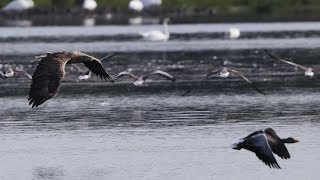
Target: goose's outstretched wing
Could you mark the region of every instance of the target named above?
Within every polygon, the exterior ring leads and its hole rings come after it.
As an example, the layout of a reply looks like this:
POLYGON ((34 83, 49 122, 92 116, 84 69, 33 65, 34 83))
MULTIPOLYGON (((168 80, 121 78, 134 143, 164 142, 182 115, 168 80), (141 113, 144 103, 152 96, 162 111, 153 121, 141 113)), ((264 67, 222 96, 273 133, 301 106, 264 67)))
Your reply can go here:
POLYGON ((36 107, 42 104, 47 100, 53 97, 58 93, 61 81, 63 79, 65 72, 64 73, 65 64, 56 57, 50 55, 48 56, 43 56, 39 63, 38 64, 34 73, 32 77, 32 82, 31 87, 29 93, 29 105, 32 105, 32 107, 36 107))
POLYGON ((259 133, 261 134, 254 135, 248 138, 244 139, 243 140, 241 143, 241 147, 250 151, 254 152, 259 159, 271 168, 277 168, 281 169, 275 158, 269 145, 267 139, 266 135, 263 133, 259 133))
POLYGON ((160 75, 160 76, 165 78, 171 81, 175 81, 176 80, 173 76, 166 72, 159 70, 154 70, 154 71, 149 74, 148 74, 144 76, 143 77, 144 80, 151 76, 152 75, 160 75))
POLYGON ((265 133, 271 137, 266 136, 268 137, 266 138, 272 138, 269 142, 271 148, 273 152, 283 159, 289 159, 290 157, 290 155, 285 145, 281 140, 280 138, 273 129, 269 127, 264 130, 265 133))
POLYGON ((235 75, 240 77, 244 79, 248 84, 251 84, 249 85, 259 93, 265 95, 267 95, 258 88, 254 85, 254 83, 247 78, 240 72, 236 70, 229 68, 228 67, 228 71, 235 75))
POLYGON ((299 64, 294 63, 280 58, 275 56, 270 53, 269 52, 268 50, 264 50, 269 56, 275 59, 280 61, 291 65, 299 68, 305 71, 309 69, 308 68, 299 64))
POLYGON ((134 79, 137 79, 139 77, 135 75, 130 72, 126 71, 124 71, 119 73, 115 76, 116 79, 124 77, 130 77, 134 79))

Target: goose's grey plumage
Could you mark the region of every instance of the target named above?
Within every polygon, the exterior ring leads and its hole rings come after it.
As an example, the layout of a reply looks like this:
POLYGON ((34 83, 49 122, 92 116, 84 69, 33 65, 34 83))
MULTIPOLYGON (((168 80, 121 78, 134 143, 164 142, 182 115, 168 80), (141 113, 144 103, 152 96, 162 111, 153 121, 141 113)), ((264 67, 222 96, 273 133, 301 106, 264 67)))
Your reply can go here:
POLYGON ((103 67, 99 59, 96 58, 87 54, 76 51, 69 52, 67 51, 61 51, 63 52, 49 53, 36 57, 40 60, 32 77, 32 82, 31 87, 29 93, 29 103, 32 107, 36 107, 42 104, 47 100, 57 95, 61 82, 64 77, 65 73, 65 65, 75 63, 83 63, 88 69, 101 78, 107 80, 113 81, 113 79, 103 67))
POLYGON ((116 79, 124 77, 129 77, 134 79, 133 84, 137 86, 142 85, 145 81, 148 78, 153 75, 158 75, 167 79, 171 81, 175 81, 175 78, 173 76, 166 72, 159 70, 154 70, 152 72, 142 76, 143 75, 139 75, 139 76, 127 71, 120 72, 120 73, 116 75, 116 79))
POLYGON ((304 66, 290 61, 285 60, 281 58, 277 57, 273 55, 267 50, 265 49, 264 51, 272 58, 280 61, 290 65, 294 66, 303 71, 304 71, 305 76, 309 77, 313 77, 314 76, 314 72, 315 70, 319 70, 320 68, 320 67, 313 68, 304 66))
POLYGON ((270 127, 263 130, 256 131, 243 138, 238 142, 234 144, 233 145, 233 149, 239 150, 243 148, 248 150, 254 152, 259 159, 263 162, 270 167, 275 168, 281 168, 275 158, 273 154, 274 153, 278 155, 280 157, 284 159, 289 159, 290 155, 284 143, 295 143, 300 141, 290 137, 285 139, 281 139, 271 127, 270 129, 270 127))

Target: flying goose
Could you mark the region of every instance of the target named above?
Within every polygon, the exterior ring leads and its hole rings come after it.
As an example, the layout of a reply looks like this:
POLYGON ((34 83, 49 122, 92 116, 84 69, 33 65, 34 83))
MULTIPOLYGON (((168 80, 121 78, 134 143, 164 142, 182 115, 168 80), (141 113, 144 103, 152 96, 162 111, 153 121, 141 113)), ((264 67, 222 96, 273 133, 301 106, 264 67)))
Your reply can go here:
POLYGON ((154 30, 146 32, 140 33, 140 34, 143 38, 143 39, 151 41, 166 41, 170 38, 170 34, 168 28, 168 26, 169 18, 165 18, 163 22, 164 30, 164 32, 158 30, 154 30))
MULTIPOLYGON (((241 77, 243 79, 254 89, 259 93, 265 95, 267 95, 259 89, 254 85, 252 81, 251 81, 242 74, 241 72, 234 69, 229 68, 225 67, 221 68, 223 69, 217 69, 210 72, 203 77, 200 81, 201 82, 206 79, 213 75, 219 74, 217 75, 223 78, 226 78, 230 76, 230 75, 235 76, 241 77)), ((192 89, 188 90, 181 96, 184 96, 192 91, 192 89)))
POLYGON ((171 75, 166 72, 158 70, 155 70, 150 73, 146 75, 142 76, 141 75, 139 76, 135 75, 130 72, 126 71, 121 72, 118 74, 117 74, 115 78, 117 79, 123 77, 130 77, 134 79, 133 84, 136 86, 140 86, 144 83, 146 79, 152 75, 158 75, 170 80, 171 81, 175 81, 175 78, 171 75))
POLYGON ((277 162, 273 154, 274 153, 276 154, 283 159, 289 159, 290 155, 284 143, 295 143, 299 142, 299 141, 291 137, 285 139, 281 139, 272 128, 271 129, 270 127, 263 130, 256 131, 243 138, 238 142, 233 144, 232 148, 238 150, 242 149, 243 148, 248 150, 254 152, 259 159, 271 168, 276 168, 281 169, 281 168, 277 162))
POLYGON ((298 68, 299 68, 299 69, 304 71, 304 75, 311 78, 314 76, 314 72, 312 71, 320 69, 320 67, 313 68, 309 67, 302 66, 302 65, 291 62, 280 58, 276 57, 270 53, 269 52, 268 50, 264 50, 269 56, 275 59, 285 63, 289 64, 298 68))
MULTIPOLYGON (((31 87, 29 93, 29 105, 32 105, 32 107, 36 107, 40 105, 51 98, 57 95, 59 90, 60 84, 64 77, 65 73, 65 65, 75 63, 82 63, 90 70, 99 77, 103 79, 109 79, 112 83, 114 80, 103 67, 99 59, 81 52, 75 51, 70 52, 66 51, 61 52, 51 53, 35 57, 40 60, 32 77, 32 82, 31 87)), ((110 58, 110 55, 102 59, 110 58)))

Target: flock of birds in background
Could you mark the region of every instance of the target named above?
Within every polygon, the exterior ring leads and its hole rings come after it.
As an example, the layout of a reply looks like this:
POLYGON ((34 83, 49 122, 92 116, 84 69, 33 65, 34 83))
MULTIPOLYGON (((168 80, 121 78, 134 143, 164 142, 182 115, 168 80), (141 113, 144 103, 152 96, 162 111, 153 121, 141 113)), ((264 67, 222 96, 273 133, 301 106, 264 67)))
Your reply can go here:
MULTIPOLYGON (((0 72, 0 77, 4 79, 17 76, 24 76, 32 80, 28 101, 32 108, 40 105, 57 95, 59 91, 60 85, 65 75, 65 68, 66 64, 70 64, 73 69, 80 73, 79 80, 86 80, 90 78, 93 73, 103 79, 114 82, 122 78, 132 78, 134 86, 140 86, 144 84, 147 78, 157 75, 173 82, 176 80, 173 76, 166 72, 157 69, 144 75, 136 75, 128 71, 123 71, 112 77, 103 67, 101 61, 112 57, 117 54, 111 54, 101 59, 96 58, 87 54, 75 51, 71 52, 63 52, 49 53, 35 57, 35 60, 39 61, 37 66, 32 76, 21 68, 13 68, 9 66, 6 70, 0 72), (83 63, 89 70, 84 70, 75 63, 83 63)), ((290 155, 284 143, 295 143, 299 141, 291 137, 285 139, 281 139, 272 128, 267 128, 263 130, 256 131, 243 138, 238 142, 233 144, 232 148, 237 150, 244 149, 254 152, 259 159, 271 168, 280 168, 273 154, 274 153, 283 159, 289 159, 290 155)), ((214 75, 224 78, 235 76, 242 78, 253 88, 259 93, 265 95, 267 95, 256 87, 253 82, 246 78, 242 72, 228 67, 221 67, 204 75, 200 82, 214 75)), ((164 31, 155 30, 139 33, 145 40, 154 41, 169 41, 170 35, 168 26, 169 18, 163 20, 164 31)), ((3 11, 20 11, 33 8, 35 3, 31 0, 14 0, 1 10, 3 11)), ((306 67, 277 57, 265 50, 270 57, 282 62, 296 67, 304 72, 305 76, 313 78, 314 71, 320 68, 316 68, 306 67)), ((146 4, 140 0, 131 0, 128 5, 129 9, 140 12, 145 8, 146 4)), ((87 10, 93 11, 97 8, 97 4, 95 0, 84 0, 82 7, 87 10)), ((232 39, 237 38, 241 35, 238 28, 230 28, 228 31, 228 37, 232 39)), ((149 5, 161 5, 162 0, 149 0, 149 5)), ((191 92, 192 88, 183 94, 183 96, 191 92)))

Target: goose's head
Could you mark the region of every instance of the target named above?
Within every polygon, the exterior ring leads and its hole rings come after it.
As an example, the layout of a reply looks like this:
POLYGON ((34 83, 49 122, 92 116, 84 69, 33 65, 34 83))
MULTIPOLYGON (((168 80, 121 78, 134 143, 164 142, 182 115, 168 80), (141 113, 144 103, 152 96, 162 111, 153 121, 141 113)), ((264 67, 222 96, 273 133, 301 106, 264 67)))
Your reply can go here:
POLYGON ((282 142, 285 143, 295 143, 300 142, 298 140, 291 137, 289 137, 285 139, 281 139, 282 142))

